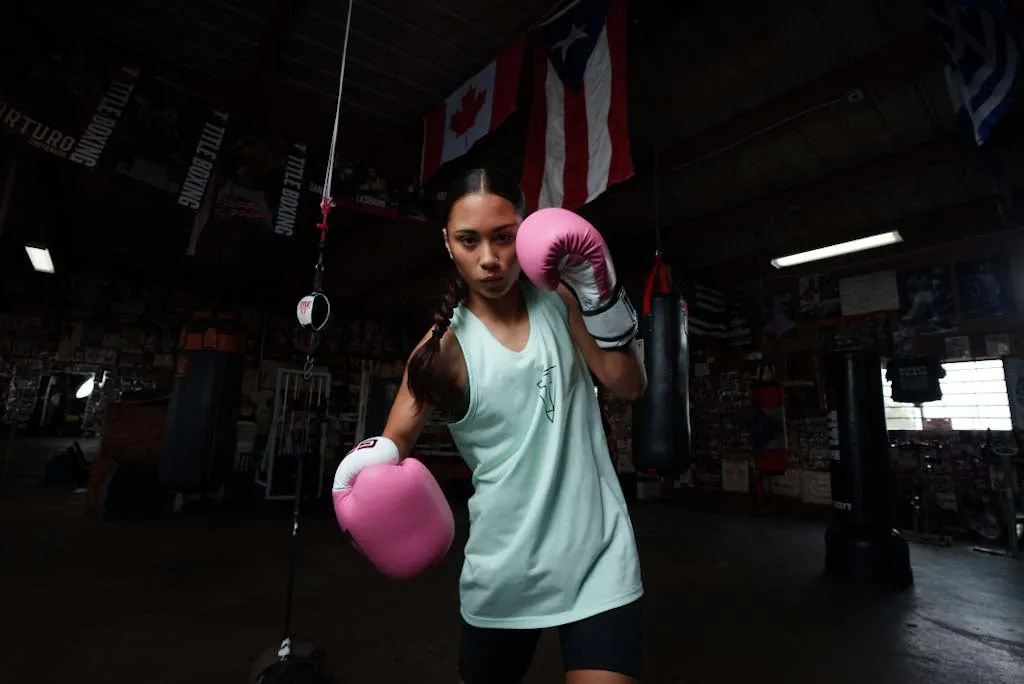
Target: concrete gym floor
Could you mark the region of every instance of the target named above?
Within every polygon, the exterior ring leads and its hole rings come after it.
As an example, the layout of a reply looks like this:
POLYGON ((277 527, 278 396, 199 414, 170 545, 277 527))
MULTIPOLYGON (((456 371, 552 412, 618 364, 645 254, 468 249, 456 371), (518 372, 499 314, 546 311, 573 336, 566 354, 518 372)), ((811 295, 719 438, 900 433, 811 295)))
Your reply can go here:
MULTIPOLYGON (((645 682, 871 683, 934 684, 975 682, 1008 684, 1024 682, 1024 562, 955 549, 911 546, 917 586, 900 596, 869 596, 839 590, 821 577, 824 526, 817 522, 706 510, 661 503, 642 505, 633 513, 647 583, 645 682)), ((147 684, 244 682, 253 660, 280 639, 290 523, 288 511, 190 513, 149 522, 102 522, 84 515, 81 495, 41 490, 34 486, 0 492, 0 596, 5 636, 0 642, 0 680, 63 683, 147 684)), ((457 636, 457 579, 466 526, 464 507, 458 507, 459 538, 445 565, 406 585, 379 578, 341 537, 328 510, 321 507, 306 518, 295 602, 295 631, 326 649, 339 681, 430 684, 455 682, 457 636)), ((561 682, 557 641, 551 633, 543 638, 527 682, 561 682)))

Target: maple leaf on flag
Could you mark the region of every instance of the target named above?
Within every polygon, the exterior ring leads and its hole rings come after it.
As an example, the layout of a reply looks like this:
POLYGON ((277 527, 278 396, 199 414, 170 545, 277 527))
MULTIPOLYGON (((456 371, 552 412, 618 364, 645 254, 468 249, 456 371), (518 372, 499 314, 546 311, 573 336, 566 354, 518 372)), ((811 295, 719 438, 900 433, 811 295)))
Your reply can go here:
POLYGON ((474 126, 476 119, 486 100, 487 94, 486 90, 477 91, 474 86, 470 86, 462 97, 459 108, 452 116, 449 127, 457 136, 461 136, 474 126))

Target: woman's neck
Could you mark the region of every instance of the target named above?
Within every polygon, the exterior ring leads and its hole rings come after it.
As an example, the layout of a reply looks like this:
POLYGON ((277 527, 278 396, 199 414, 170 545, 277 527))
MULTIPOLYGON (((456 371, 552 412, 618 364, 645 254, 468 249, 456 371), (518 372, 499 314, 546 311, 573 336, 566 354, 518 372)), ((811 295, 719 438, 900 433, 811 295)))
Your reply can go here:
POLYGON ((518 282, 503 297, 496 299, 485 298, 473 292, 470 293, 467 307, 475 315, 482 320, 491 320, 513 322, 522 318, 526 311, 524 296, 518 282))

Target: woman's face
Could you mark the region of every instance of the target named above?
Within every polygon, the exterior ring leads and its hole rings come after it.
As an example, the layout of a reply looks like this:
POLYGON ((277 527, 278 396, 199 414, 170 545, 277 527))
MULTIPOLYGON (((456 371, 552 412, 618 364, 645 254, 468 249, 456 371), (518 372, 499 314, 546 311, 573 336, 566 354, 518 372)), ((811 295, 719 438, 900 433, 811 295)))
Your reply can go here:
POLYGON ((496 194, 478 192, 465 195, 453 205, 444 233, 446 245, 460 275, 472 291, 487 299, 498 299, 508 293, 519 279, 520 269, 516 256, 515 238, 521 219, 512 203, 496 194))

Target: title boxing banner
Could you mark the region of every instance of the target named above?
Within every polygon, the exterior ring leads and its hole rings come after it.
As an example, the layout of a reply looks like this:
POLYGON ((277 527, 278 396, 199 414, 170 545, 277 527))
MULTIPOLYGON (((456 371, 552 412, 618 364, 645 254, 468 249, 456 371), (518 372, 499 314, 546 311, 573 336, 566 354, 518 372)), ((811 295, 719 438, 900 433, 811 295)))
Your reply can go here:
POLYGON ((299 208, 305 177, 307 148, 305 144, 295 143, 287 159, 284 172, 282 189, 274 227, 274 233, 281 236, 290 237, 294 234, 298 221, 299 208))
POLYGON ((244 130, 242 126, 232 126, 225 140, 212 176, 210 189, 195 219, 187 253, 201 257, 237 259, 261 258, 263 254, 271 255, 280 248, 280 238, 293 239, 303 225, 315 226, 318 203, 307 190, 307 145, 258 132, 244 130))
POLYGON ((198 140, 195 144, 192 156, 176 200, 177 205, 189 209, 193 214, 200 209, 209 187, 228 126, 229 114, 223 111, 214 110, 199 132, 198 140))
POLYGON ((122 68, 120 72, 109 85, 85 129, 77 141, 68 158, 73 162, 91 169, 95 169, 122 115, 131 102, 131 96, 140 72, 136 69, 122 68))
POLYGON ((202 179, 203 162, 212 166, 212 162, 203 158, 210 153, 210 147, 219 148, 219 140, 223 135, 223 125, 219 129, 219 133, 208 131, 209 107, 162 79, 143 74, 138 81, 132 97, 132 106, 124 111, 101 163, 102 170, 121 177, 130 178, 159 193, 159 200, 176 205, 191 171, 193 180, 188 201, 182 206, 189 206, 192 213, 184 220, 190 223, 198 202, 192 201, 191 195, 204 195, 209 173, 202 179), (197 146, 201 149, 200 163, 196 165, 197 146))

